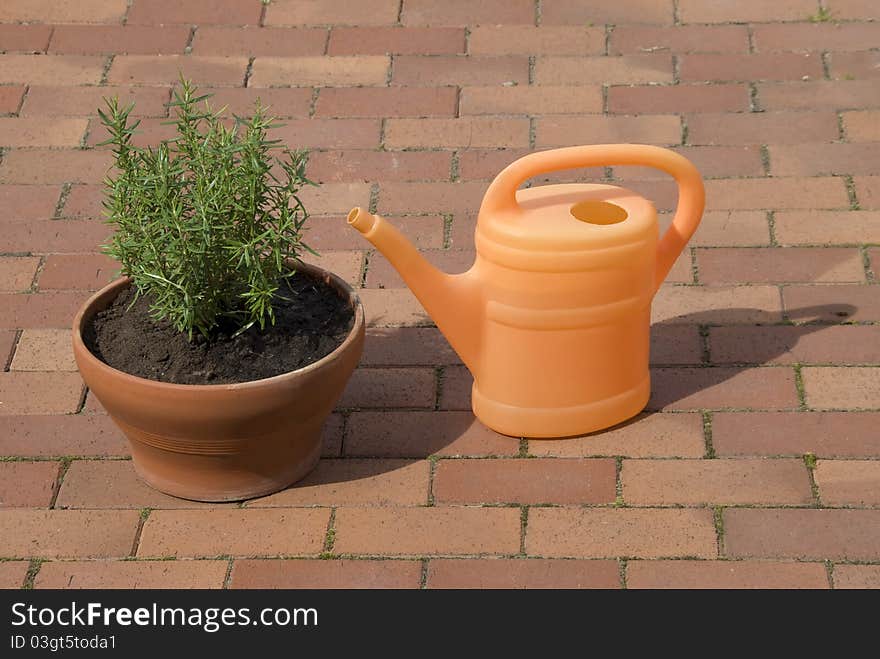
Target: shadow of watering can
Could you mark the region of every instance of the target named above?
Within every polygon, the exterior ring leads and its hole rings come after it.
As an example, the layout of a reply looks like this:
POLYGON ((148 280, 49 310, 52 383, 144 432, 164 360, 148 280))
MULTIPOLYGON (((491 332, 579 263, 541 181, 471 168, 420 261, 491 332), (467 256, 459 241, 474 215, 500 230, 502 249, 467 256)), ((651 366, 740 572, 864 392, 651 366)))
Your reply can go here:
POLYGON ((704 206, 704 188, 698 170, 680 154, 654 146, 626 144, 584 146, 532 153, 507 166, 489 186, 480 209, 475 235, 476 259, 470 271, 452 276, 436 270, 399 231, 379 216, 355 207, 347 219, 392 263, 474 376, 472 404, 475 415, 487 426, 503 434, 528 437, 557 437, 578 435, 606 428, 632 417, 644 408, 650 396, 649 355, 650 309, 653 296, 698 225, 704 206), (679 185, 679 204, 670 228, 660 240, 654 204, 627 189, 605 184, 566 184, 517 189, 528 178, 551 171, 581 167, 648 164, 673 176, 679 185))

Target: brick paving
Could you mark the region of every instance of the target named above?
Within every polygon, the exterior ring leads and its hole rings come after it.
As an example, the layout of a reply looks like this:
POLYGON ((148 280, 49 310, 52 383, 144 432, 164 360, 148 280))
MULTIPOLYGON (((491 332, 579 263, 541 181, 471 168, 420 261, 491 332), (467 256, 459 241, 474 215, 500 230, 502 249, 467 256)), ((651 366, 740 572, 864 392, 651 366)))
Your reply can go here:
MULTIPOLYGON (((0 526, 0 587, 753 587, 880 588, 880 142, 880 7, 875 0, 637 0, 360 0, 195 0, 4 0, 0 5, 0 526), (108 233, 100 218, 100 183, 109 161, 94 111, 106 94, 136 101, 145 143, 168 135, 166 102, 180 69, 240 113, 260 95, 284 121, 277 136, 313 151, 309 173, 324 185, 307 193, 312 241, 324 263, 360 288, 370 325, 364 359, 325 431, 324 461, 301 485, 242 505, 194 504, 159 494, 137 481, 123 439, 75 373, 66 329, 77 306, 113 272, 113 263, 96 252, 108 233), (459 272, 472 262, 474 215, 488 182, 504 165, 531 149, 619 140, 672 146, 693 160, 707 177, 708 209, 702 226, 654 301, 654 396, 645 415, 608 432, 569 440, 527 441, 499 436, 478 424, 469 411, 469 375, 389 264, 342 221, 351 205, 365 205, 390 217, 437 265, 459 272)), ((539 181, 618 179, 655 201, 665 227, 676 201, 674 184, 648 169, 619 167, 549 175, 539 181)))

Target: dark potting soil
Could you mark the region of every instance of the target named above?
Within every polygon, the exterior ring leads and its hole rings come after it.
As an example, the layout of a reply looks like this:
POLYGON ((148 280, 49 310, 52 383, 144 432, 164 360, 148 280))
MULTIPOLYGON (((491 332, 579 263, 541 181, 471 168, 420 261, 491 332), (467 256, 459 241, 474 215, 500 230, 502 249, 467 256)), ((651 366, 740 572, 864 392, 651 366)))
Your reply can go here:
POLYGON ((275 323, 262 331, 256 325, 238 336, 233 336, 237 328, 231 326, 221 327, 209 341, 194 333, 192 341, 167 322, 153 320, 149 313, 150 300, 143 295, 129 308, 134 298, 134 288, 125 288, 107 309, 98 313, 84 329, 84 342, 95 356, 115 369, 147 379, 180 384, 226 384, 262 379, 295 370, 321 359, 342 344, 353 326, 353 310, 333 287, 300 271, 281 284, 278 293, 286 299, 275 299, 275 323))

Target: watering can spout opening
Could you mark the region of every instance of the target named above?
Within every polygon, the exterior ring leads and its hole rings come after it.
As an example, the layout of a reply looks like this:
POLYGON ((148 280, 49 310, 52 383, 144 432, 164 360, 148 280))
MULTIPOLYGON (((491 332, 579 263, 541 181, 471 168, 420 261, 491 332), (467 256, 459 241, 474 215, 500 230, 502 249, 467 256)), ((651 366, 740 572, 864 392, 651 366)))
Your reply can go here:
POLYGON ((361 207, 354 207, 349 213, 347 217, 347 223, 353 227, 361 233, 365 235, 369 233, 373 228, 375 224, 375 216, 371 214, 361 207))

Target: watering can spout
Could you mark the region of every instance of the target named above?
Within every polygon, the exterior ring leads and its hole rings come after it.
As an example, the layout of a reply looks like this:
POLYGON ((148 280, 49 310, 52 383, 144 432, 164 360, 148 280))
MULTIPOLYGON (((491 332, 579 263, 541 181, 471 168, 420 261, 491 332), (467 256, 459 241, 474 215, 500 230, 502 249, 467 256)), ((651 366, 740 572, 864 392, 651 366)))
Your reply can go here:
POLYGON ((452 275, 441 272, 426 260, 412 244, 391 224, 378 215, 372 214, 362 208, 358 207, 351 210, 347 218, 348 224, 357 230, 381 252, 394 267, 469 369, 475 373, 479 351, 480 328, 483 322, 480 300, 481 296, 479 282, 470 272, 452 275))

